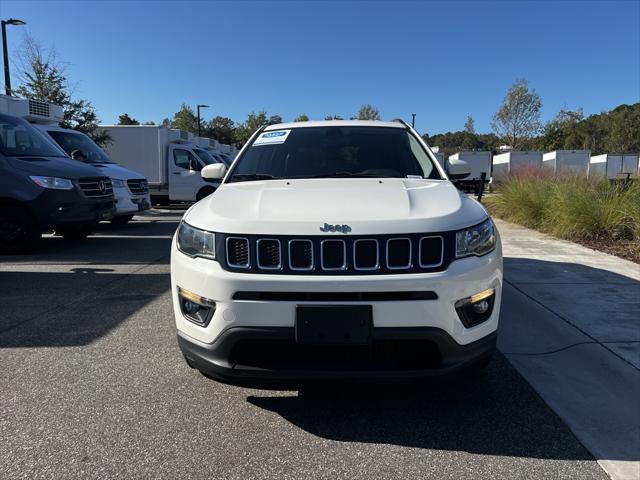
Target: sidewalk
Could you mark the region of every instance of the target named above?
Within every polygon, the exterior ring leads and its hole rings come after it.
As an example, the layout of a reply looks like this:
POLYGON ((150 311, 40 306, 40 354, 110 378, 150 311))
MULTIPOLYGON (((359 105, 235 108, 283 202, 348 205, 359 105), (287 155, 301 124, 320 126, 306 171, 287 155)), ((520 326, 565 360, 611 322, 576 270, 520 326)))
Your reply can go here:
POLYGON ((505 286, 498 345, 501 351, 553 409, 562 418, 613 479, 640 479, 640 265, 561 240, 512 224, 496 220, 503 242, 505 270, 505 286))

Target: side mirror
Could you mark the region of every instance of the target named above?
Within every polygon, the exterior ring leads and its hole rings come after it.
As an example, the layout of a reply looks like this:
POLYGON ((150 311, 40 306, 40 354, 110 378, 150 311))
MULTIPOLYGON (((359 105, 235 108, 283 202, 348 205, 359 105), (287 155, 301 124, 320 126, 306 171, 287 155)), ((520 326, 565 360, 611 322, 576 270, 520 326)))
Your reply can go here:
POLYGON ((466 162, 461 160, 447 160, 446 165, 446 171, 448 176, 450 180, 459 180, 463 179, 467 177, 471 174, 471 169, 470 165, 466 162))
POLYGON ((201 177, 206 180, 221 180, 225 175, 227 170, 226 166, 222 163, 215 163, 217 164, 212 164, 204 166, 201 171, 201 177))

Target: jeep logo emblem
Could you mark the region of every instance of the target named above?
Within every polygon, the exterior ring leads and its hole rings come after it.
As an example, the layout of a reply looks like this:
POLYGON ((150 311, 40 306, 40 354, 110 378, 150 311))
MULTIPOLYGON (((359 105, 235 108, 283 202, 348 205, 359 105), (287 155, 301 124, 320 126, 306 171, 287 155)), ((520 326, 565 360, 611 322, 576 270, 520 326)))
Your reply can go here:
POLYGON ((98 183, 98 188, 101 193, 104 194, 107 192, 107 188, 105 182, 102 180, 101 179, 98 183))
POLYGON ((320 227, 320 231, 325 232, 338 232, 346 234, 352 231, 351 227, 350 226, 345 224, 341 225, 340 224, 332 225, 325 223, 324 225, 320 227))

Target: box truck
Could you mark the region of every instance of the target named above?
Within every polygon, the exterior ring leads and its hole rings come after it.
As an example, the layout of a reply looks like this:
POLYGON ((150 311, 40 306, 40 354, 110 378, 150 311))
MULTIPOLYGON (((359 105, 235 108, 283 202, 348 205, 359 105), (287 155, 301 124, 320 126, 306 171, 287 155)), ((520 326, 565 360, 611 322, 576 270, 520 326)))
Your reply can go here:
POLYGON ((210 182, 201 177, 200 172, 205 165, 216 162, 196 144, 197 137, 188 132, 155 125, 101 125, 101 129, 109 134, 112 140, 106 149, 111 158, 118 163, 142 172, 148 180, 152 203, 167 204, 172 201, 183 202, 197 202, 215 191, 220 182, 210 182))
POLYGON ((43 102, 0 96, 0 253, 26 253, 35 247, 43 232, 53 230, 66 239, 76 240, 87 236, 100 220, 113 218, 114 210, 113 192, 110 179, 92 167, 72 159, 49 138, 30 124, 28 120, 47 118, 62 118, 62 108, 43 102))
POLYGON ((493 156, 492 180, 497 181, 503 180, 511 173, 516 173, 519 169, 526 168, 541 168, 543 153, 536 151, 519 151, 514 150, 501 153, 493 156))
POLYGON ((639 155, 637 154, 603 154, 595 156, 591 156, 588 171, 589 177, 605 177, 611 179, 621 179, 629 177, 637 177, 639 172, 639 155))
POLYGON ((449 161, 456 161, 460 160, 465 162, 469 165, 471 172, 469 176, 461 180, 455 182, 465 190, 473 190, 478 187, 478 183, 483 172, 485 175, 485 185, 491 181, 491 168, 492 152, 488 151, 462 151, 449 156, 449 161))
POLYGON ((571 174, 583 176, 587 176, 588 172, 590 156, 590 150, 558 150, 549 152, 543 154, 543 168, 547 169, 556 174, 571 174))

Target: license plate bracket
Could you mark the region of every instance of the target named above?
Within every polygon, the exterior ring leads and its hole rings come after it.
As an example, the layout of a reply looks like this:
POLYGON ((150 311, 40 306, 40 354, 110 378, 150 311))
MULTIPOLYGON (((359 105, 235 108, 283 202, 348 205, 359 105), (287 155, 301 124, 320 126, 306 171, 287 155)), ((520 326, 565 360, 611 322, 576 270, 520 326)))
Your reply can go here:
POLYGON ((365 345, 370 344, 373 324, 372 319, 372 305, 324 305, 320 306, 310 305, 296 307, 295 339, 297 343, 303 345, 365 345))

